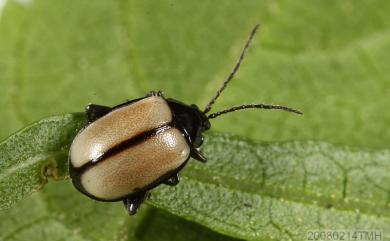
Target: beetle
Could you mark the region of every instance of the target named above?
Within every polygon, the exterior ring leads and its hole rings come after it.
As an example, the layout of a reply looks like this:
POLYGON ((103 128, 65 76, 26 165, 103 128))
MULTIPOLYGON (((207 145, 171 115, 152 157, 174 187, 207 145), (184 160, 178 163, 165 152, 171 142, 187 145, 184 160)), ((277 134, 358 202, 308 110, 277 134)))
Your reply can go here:
POLYGON ((244 58, 251 41, 260 25, 256 25, 251 32, 238 60, 233 70, 202 112, 195 104, 188 105, 172 98, 165 98, 161 91, 151 91, 144 97, 128 101, 113 107, 91 104, 86 107, 87 125, 78 132, 71 145, 69 155, 69 172, 74 186, 82 193, 95 200, 111 202, 116 201, 123 201, 126 209, 130 215, 135 214, 140 206, 148 196, 150 190, 161 184, 174 185, 179 183, 179 172, 187 163, 190 157, 205 163, 207 159, 199 149, 203 142, 203 133, 210 129, 211 125, 209 120, 230 112, 251 108, 278 109, 300 114, 300 111, 285 106, 261 104, 249 104, 236 106, 210 114, 208 114, 212 106, 238 70, 244 58))

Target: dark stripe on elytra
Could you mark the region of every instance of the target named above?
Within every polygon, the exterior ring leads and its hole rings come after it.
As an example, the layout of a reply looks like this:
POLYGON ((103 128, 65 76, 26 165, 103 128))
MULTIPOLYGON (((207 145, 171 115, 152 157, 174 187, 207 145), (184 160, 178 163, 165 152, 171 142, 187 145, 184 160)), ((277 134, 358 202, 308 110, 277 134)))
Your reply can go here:
POLYGON ((74 169, 76 169, 82 173, 89 169, 91 167, 98 163, 99 163, 127 149, 137 145, 156 135, 160 132, 170 129, 171 127, 170 123, 169 123, 155 129, 143 132, 129 139, 122 142, 111 148, 97 158, 93 160, 91 160, 82 166, 74 169))

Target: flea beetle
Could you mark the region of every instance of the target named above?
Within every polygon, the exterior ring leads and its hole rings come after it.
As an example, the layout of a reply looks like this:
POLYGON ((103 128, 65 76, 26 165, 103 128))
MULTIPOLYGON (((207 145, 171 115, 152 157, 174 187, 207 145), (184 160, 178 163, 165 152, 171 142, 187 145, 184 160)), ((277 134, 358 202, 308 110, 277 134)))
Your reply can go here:
POLYGON ((206 162, 206 158, 199 149, 203 142, 203 133, 211 128, 209 120, 223 114, 249 108, 278 109, 300 114, 300 111, 287 107, 277 105, 257 104, 250 104, 235 106, 212 114, 208 114, 212 106, 240 67, 251 41, 258 28, 256 24, 249 37, 233 70, 203 111, 195 105, 188 105, 174 99, 167 98, 159 91, 151 91, 146 96, 111 107, 91 104, 86 107, 86 115, 89 123, 76 135, 71 145, 69 156, 69 172, 74 186, 82 193, 95 200, 111 202, 116 201, 123 201, 129 214, 135 214, 139 207, 148 196, 150 190, 161 184, 174 185, 178 184, 179 180, 178 172, 183 168, 191 157, 202 162, 206 162))

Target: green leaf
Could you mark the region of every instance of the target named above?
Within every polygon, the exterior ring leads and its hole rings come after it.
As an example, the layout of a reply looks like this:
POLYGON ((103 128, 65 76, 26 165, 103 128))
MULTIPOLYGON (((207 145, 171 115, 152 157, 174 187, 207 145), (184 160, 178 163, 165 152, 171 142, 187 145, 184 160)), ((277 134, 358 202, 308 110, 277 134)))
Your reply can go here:
MULTIPOLYGON (((321 142, 310 142, 257 143, 246 139, 229 135, 209 133, 203 147, 209 161, 206 165, 191 160, 183 172, 181 183, 175 188, 163 186, 153 190, 152 198, 148 203, 232 237, 257 240, 285 240, 289 239, 302 240, 310 229, 352 229, 357 228, 389 230, 390 224, 390 164, 390 151, 381 151, 371 152, 339 147, 321 142)), ((0 175, 8 178, 0 187, 2 207, 8 207, 33 190, 42 186, 47 177, 42 179, 42 166, 46 168, 48 159, 57 165, 50 165, 50 173, 64 173, 64 168, 57 168, 66 166, 66 155, 60 155, 52 150, 62 150, 66 153, 72 138, 85 121, 81 114, 52 117, 26 128, 0 143, 2 157, 1 162, 0 175), (30 156, 46 157, 32 165, 23 165, 23 160, 30 156), (17 145, 18 149, 10 148, 17 145)), ((65 188, 54 188, 56 198, 48 197, 46 205, 57 205, 69 195, 83 196, 73 189, 69 190, 70 182, 65 188)), ((80 225, 73 219, 79 219, 80 213, 76 215, 63 217, 63 222, 75 223, 71 230, 80 225)), ((60 207, 68 210, 78 206, 70 200, 60 207)), ((83 202, 97 203, 84 197, 83 202)), ((97 238, 101 234, 92 232, 97 238)), ((102 217, 111 215, 103 213, 102 217)), ((86 212, 88 209, 80 208, 86 212)))
POLYGON ((78 193, 69 182, 57 182, 48 184, 40 194, 36 193, 20 202, 13 208, 6 211, 0 212, 1 223, 0 228, 0 240, 7 241, 23 240, 36 241, 48 240, 53 241, 61 240, 78 241, 104 241, 108 240, 117 241, 131 240, 135 241, 152 240, 158 241, 173 240, 183 241, 194 240, 221 240, 232 241, 236 240, 210 231, 206 228, 194 223, 186 221, 162 211, 144 206, 136 216, 128 216, 121 203, 104 203, 94 201, 78 193))
POLYGON ((46 183, 48 178, 63 179, 67 174, 67 158, 71 141, 77 132, 85 123, 84 114, 69 114, 67 115, 48 118, 31 125, 23 129, 0 143, 0 210, 8 208, 21 199, 32 192, 38 190, 46 183))
POLYGON ((328 230, 365 228, 383 230, 385 237, 389 238, 390 216, 390 151, 369 152, 348 148, 338 147, 327 143, 307 141, 303 142, 259 143, 233 136, 213 133, 209 135, 203 146, 205 154, 210 160, 206 165, 191 162, 184 171, 181 183, 175 188, 161 187, 153 192, 151 203, 175 214, 200 223, 222 233, 240 238, 254 240, 305 240, 308 231, 321 229, 328 230))

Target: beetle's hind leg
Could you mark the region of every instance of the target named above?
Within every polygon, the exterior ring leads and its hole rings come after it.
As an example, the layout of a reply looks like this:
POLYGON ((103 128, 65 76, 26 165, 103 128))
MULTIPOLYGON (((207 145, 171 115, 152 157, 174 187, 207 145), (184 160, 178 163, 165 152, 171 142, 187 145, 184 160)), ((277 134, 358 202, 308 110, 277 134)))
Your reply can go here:
POLYGON ((154 96, 164 97, 164 93, 161 91, 151 91, 145 96, 149 97, 154 96))
POLYGON ((112 108, 105 106, 92 104, 88 104, 90 105, 86 106, 86 112, 88 120, 90 123, 105 115, 109 112, 110 112, 112 108))
POLYGON ((193 148, 191 151, 191 152, 190 156, 196 160, 197 160, 203 163, 207 162, 207 159, 201 152, 198 148, 193 148))
POLYGON ((175 174, 163 182, 165 184, 170 186, 174 186, 178 184, 180 182, 180 178, 178 173, 175 174))
POLYGON ((141 205, 150 195, 151 194, 147 191, 140 193, 133 197, 129 197, 124 199, 123 202, 125 207, 129 214, 129 215, 133 215, 137 213, 137 211, 141 205))

